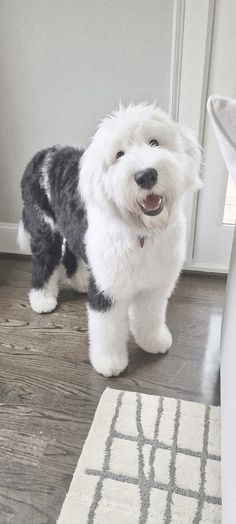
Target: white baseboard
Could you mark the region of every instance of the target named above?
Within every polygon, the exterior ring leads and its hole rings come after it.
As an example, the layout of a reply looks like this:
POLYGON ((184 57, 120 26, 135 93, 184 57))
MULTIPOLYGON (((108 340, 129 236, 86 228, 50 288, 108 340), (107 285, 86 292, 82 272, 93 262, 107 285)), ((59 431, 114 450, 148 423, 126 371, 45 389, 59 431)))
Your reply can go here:
MULTIPOLYGON (((17 243, 18 228, 18 224, 12 223, 6 223, 0 222, 0 252, 2 253, 23 254, 23 253, 20 249, 17 243)), ((30 251, 24 251, 24 254, 30 254, 30 251)))
POLYGON ((214 265, 216 266, 206 263, 202 263, 196 262, 193 260, 190 261, 185 263, 183 269, 189 271, 204 273, 218 274, 227 275, 228 273, 228 267, 221 265, 214 265))

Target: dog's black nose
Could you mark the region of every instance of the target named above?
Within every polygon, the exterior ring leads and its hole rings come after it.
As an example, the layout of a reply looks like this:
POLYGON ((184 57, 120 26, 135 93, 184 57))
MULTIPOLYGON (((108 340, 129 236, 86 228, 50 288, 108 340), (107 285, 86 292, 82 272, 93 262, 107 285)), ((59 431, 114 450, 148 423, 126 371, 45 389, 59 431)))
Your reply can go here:
POLYGON ((141 188, 146 189, 150 189, 154 186, 157 181, 158 175, 156 169, 152 168, 146 168, 146 169, 138 171, 134 176, 135 181, 141 188))

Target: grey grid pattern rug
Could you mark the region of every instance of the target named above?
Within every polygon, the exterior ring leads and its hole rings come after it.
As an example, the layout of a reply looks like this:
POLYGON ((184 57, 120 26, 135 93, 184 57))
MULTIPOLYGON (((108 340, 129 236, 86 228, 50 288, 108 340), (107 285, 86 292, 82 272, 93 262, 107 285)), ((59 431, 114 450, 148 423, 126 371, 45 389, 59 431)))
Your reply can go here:
POLYGON ((59 517, 58 524, 154 524, 164 523, 195 524, 201 523, 208 524, 221 522, 220 465, 219 408, 170 398, 153 396, 130 392, 106 389, 101 398, 92 425, 59 517))

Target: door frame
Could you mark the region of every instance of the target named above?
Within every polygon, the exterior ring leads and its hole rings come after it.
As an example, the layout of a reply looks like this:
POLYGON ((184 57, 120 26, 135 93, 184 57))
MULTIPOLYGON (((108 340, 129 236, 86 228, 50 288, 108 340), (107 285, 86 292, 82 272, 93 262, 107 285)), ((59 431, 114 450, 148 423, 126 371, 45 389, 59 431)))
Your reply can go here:
MULTIPOLYGON (((214 26, 216 0, 178 0, 174 0, 172 39, 172 50, 170 83, 169 102, 169 112, 173 119, 192 128, 198 137, 201 147, 203 147, 206 115, 206 107, 208 96, 209 79, 211 63, 211 56, 214 26), (196 34, 198 43, 196 55, 196 34), (193 35, 193 27, 195 30, 193 35)), ((199 265, 194 259, 194 250, 198 204, 198 193, 189 196, 186 203, 187 229, 187 249, 186 260, 184 268, 189 270, 226 273, 226 269, 221 267, 205 265, 199 265)))

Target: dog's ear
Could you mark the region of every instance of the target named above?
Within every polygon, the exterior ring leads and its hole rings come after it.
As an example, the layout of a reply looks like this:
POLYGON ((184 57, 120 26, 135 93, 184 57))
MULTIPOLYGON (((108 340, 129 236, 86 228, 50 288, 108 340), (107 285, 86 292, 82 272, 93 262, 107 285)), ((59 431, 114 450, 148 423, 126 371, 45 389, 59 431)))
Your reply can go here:
POLYGON ((97 142, 93 140, 83 154, 80 164, 79 183, 79 190, 83 201, 87 204, 95 200, 98 202, 102 202, 102 190, 101 177, 103 165, 101 153, 99 149, 99 143, 97 146, 97 142))
POLYGON ((81 196, 83 201, 86 203, 91 199, 93 187, 92 181, 94 174, 94 166, 92 160, 92 156, 90 153, 90 145, 84 152, 82 158, 80 162, 79 185, 80 196, 81 196))
POLYGON ((201 170, 201 148, 195 135, 192 130, 182 125, 178 125, 182 147, 184 155, 185 173, 185 186, 186 190, 195 191, 202 187, 201 170))

